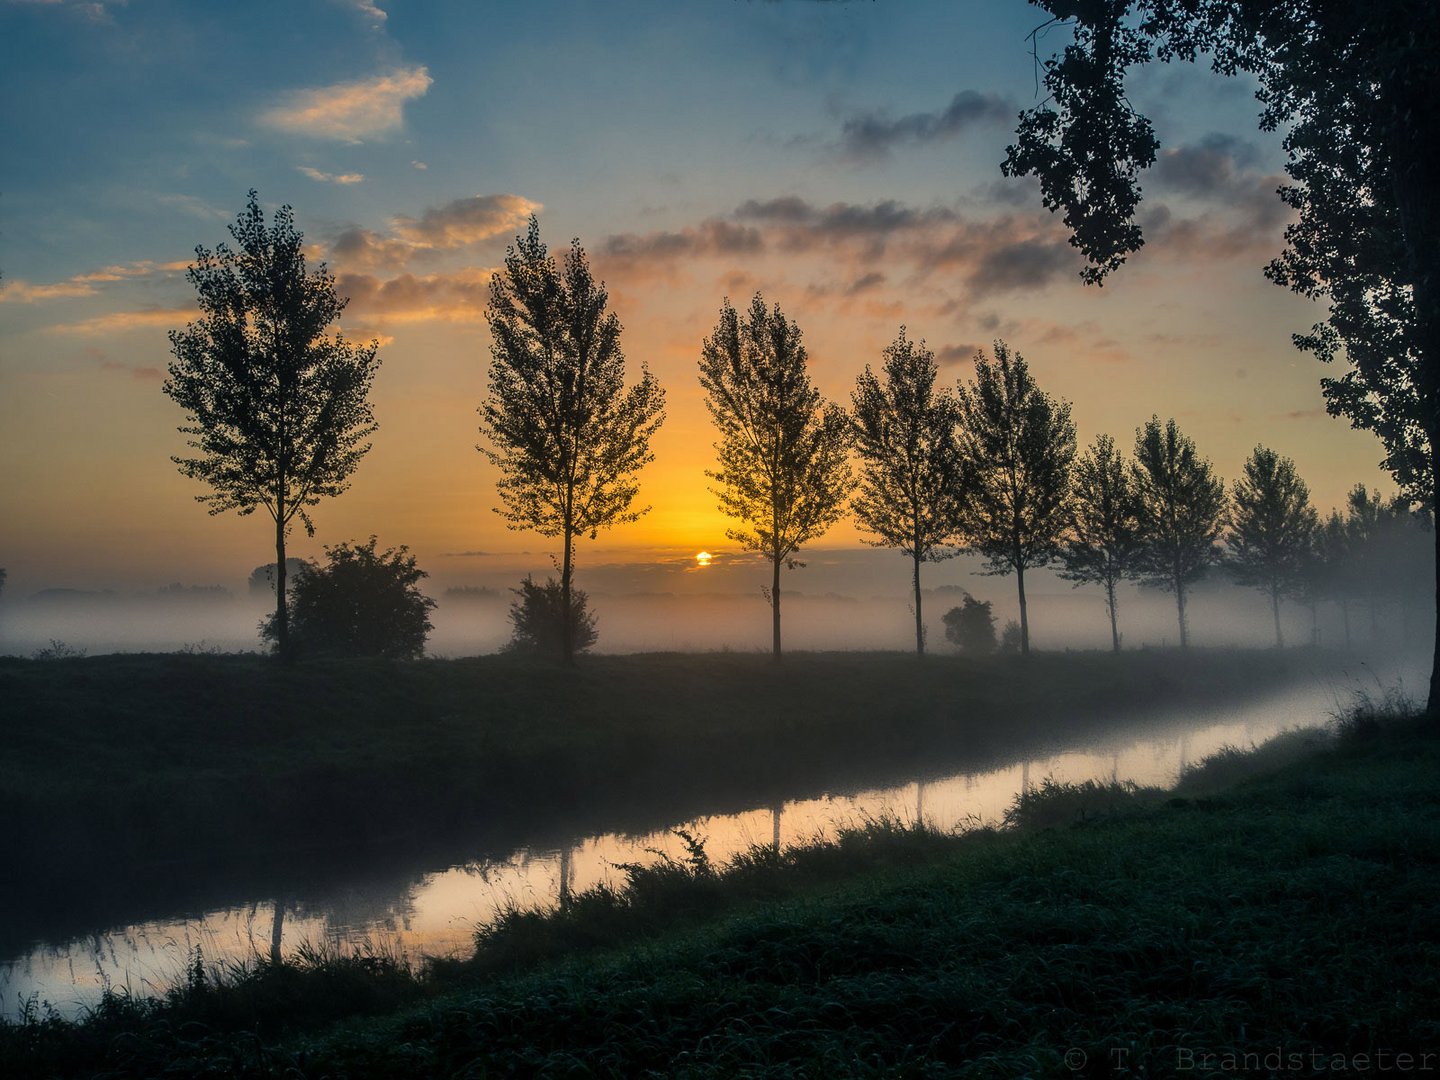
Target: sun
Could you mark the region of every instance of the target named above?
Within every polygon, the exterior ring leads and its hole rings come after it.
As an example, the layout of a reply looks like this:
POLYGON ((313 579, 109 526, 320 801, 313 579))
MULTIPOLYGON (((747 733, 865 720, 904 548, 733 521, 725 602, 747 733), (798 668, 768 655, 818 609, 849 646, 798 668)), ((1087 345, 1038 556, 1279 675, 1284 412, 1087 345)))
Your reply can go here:
POLYGON ((703 568, 709 566, 712 560, 712 555, 707 551, 701 551, 696 554, 695 559, 698 567, 703 568))

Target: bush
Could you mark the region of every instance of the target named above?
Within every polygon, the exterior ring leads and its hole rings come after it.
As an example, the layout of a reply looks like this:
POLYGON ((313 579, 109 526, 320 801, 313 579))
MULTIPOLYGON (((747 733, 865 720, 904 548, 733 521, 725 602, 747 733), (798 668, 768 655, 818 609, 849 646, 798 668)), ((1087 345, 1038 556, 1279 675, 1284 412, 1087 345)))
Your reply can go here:
MULTIPOLYGON (((563 603, 561 583, 551 578, 540 586, 528 574, 519 588, 511 590, 519 598, 511 603, 509 616, 513 629, 512 637, 505 651, 557 655, 563 655, 563 603)), ((588 598, 585 591, 571 588, 571 616, 574 628, 574 652, 579 653, 591 648, 598 638, 595 617, 587 611, 588 598)))
POLYGON ((987 656, 996 649, 995 621, 989 601, 978 601, 967 592, 964 596, 963 605, 946 612, 943 617, 946 639, 956 645, 961 652, 987 656))
POLYGON ((1022 635, 1020 624, 1014 620, 1009 620, 1002 631, 998 647, 999 651, 1006 654, 1017 654, 1021 651, 1022 635))
MULTIPOLYGON (((326 547, 327 566, 306 563, 290 589, 289 611, 291 639, 298 654, 411 659, 421 657, 431 625, 428 614, 436 602, 420 592, 418 582, 428 574, 418 569, 406 545, 377 554, 374 535, 364 546, 345 543, 326 547)), ((273 643, 277 640, 273 614, 261 624, 261 637, 273 643)))

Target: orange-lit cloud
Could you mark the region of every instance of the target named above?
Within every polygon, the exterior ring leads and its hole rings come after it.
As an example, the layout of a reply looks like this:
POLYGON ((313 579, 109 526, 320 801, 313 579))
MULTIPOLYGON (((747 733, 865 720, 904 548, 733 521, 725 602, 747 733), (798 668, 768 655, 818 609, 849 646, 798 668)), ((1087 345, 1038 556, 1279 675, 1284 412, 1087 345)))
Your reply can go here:
POLYGON ((53 299, 90 296, 95 294, 96 290, 91 284, 73 279, 64 282, 45 284, 34 284, 18 279, 0 283, 0 302, 24 303, 28 304, 53 299))
POLYGON ((351 300, 346 312, 379 325, 427 321, 472 322, 481 320, 489 295, 489 284, 494 270, 472 267, 446 273, 419 275, 404 273, 392 278, 384 279, 368 274, 341 274, 337 276, 337 290, 351 300))
POLYGON ((63 332, 85 335, 109 334, 156 327, 181 328, 194 319, 196 312, 193 308, 172 308, 114 312, 72 323, 56 325, 53 329, 63 332))
POLYGON ((404 103, 424 96, 433 82, 425 66, 415 66, 371 78, 292 92, 280 103, 262 113, 259 120, 262 125, 289 134, 358 142, 394 133, 402 127, 404 103))
POLYGON ((419 252, 438 253, 459 251, 502 235, 512 234, 522 229, 529 216, 543 209, 542 204, 515 194, 504 193, 465 197, 425 210, 419 217, 397 216, 386 233, 352 225, 339 233, 328 243, 327 256, 336 266, 352 271, 404 268, 419 252))
POLYGON ((315 181, 340 185, 351 185, 363 182, 365 178, 362 173, 351 173, 337 174, 327 173, 309 166, 300 166, 296 169, 302 174, 315 181))
POLYGON ((107 372, 127 375, 133 378, 146 381, 162 380, 164 374, 159 367, 135 365, 112 360, 104 360, 100 362, 100 369, 107 372))

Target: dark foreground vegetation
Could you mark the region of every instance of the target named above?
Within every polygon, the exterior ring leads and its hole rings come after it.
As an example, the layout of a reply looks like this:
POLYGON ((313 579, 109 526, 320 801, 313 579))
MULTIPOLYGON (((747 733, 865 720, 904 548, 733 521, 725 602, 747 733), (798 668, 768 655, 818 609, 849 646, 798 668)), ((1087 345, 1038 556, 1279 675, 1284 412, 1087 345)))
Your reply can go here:
POLYGON ((513 912, 479 935, 474 959, 433 966, 418 976, 386 956, 302 957, 214 976, 199 966, 160 1003, 112 996, 77 1024, 34 1010, 21 1022, 0 1027, 0 1055, 8 1076, 810 1075, 1141 1076, 1331 1075, 1432 1071, 1440 1065, 1440 744, 1435 725, 1374 709, 1352 715, 1333 732, 1284 735, 1255 753, 1223 752, 1189 772, 1171 793, 1118 785, 1046 786, 1011 807, 1010 828, 947 837, 882 821, 828 843, 776 852, 758 848, 718 871, 694 837, 688 859, 629 870, 627 886, 584 893, 553 913, 513 912))
POLYGON ((1354 661, 1300 651, 1283 655, 1239 650, 1036 656, 1027 665, 1014 658, 909 657, 902 654, 796 654, 778 667, 755 653, 589 657, 573 672, 514 655, 416 663, 332 660, 285 667, 255 656, 122 655, 42 661, 0 659, 0 815, 14 826, 0 831, 0 861, 25 888, 0 891, 0 954, 166 909, 219 907, 237 895, 291 895, 328 865, 432 867, 564 839, 578 831, 647 831, 704 814, 741 810, 780 799, 999 766, 1019 756, 1154 722, 1158 711, 1244 698, 1354 661), (95 867, 109 867, 103 891, 95 889, 95 867))

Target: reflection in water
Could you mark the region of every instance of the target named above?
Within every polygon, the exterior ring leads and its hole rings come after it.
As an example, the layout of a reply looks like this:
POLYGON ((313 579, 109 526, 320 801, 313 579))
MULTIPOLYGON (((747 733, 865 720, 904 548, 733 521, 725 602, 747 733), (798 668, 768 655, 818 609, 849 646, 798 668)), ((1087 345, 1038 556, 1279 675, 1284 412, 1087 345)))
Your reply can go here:
MULTIPOLYGON (((355 888, 305 902, 278 896, 265 905, 248 903, 194 917, 142 923, 40 949, 0 965, 0 1011, 13 1016, 20 1001, 33 995, 70 1014, 96 1001, 105 987, 150 995, 176 982, 196 949, 211 965, 276 958, 307 945, 336 949, 373 947, 413 959, 471 949, 475 929, 508 907, 550 906, 598 884, 624 879, 619 864, 651 862, 664 855, 684 861, 684 843, 669 829, 642 835, 611 834, 582 837, 545 849, 522 849, 505 858, 472 862, 422 876, 402 894, 368 894, 355 888)), ((772 803, 739 813, 703 817, 674 825, 704 840, 707 855, 718 864, 754 846, 780 847, 834 835, 838 828, 886 817, 946 830, 998 824, 1016 795, 1046 777, 1062 782, 1129 780, 1141 785, 1169 786, 1187 766, 1227 746, 1248 746, 1288 729, 1319 724, 1334 705, 1333 691, 1314 685, 1245 706, 1215 709, 1159 724, 1148 737, 1057 752, 982 772, 920 777, 901 786, 772 803)))

